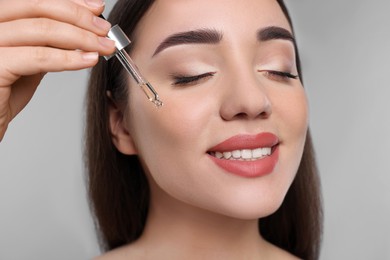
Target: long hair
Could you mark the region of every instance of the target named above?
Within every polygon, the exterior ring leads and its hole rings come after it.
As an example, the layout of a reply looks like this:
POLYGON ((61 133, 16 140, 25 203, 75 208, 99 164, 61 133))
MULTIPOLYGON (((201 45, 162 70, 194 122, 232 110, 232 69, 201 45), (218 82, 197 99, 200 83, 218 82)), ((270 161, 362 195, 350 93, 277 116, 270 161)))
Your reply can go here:
MULTIPOLYGON (((137 240, 143 232, 149 207, 149 186, 137 155, 127 156, 122 154, 116 149, 111 140, 108 109, 110 100, 107 96, 107 90, 111 91, 112 97, 120 106, 126 106, 128 84, 126 80, 125 73, 120 64, 115 58, 107 62, 102 60, 92 69, 86 99, 87 112, 86 116, 85 147, 86 178, 92 214, 93 214, 101 248, 105 250, 110 250, 137 240)), ((310 133, 308 132, 301 162, 295 178, 280 208, 273 214, 259 220, 259 230, 264 239, 303 259, 310 260, 318 259, 320 250, 322 227, 322 213, 320 185, 310 133)), ((118 24, 132 39, 132 34, 139 21, 152 4, 154 0, 119 0, 113 9, 108 20, 113 24, 118 24)), ((277 1, 292 26, 289 14, 282 0, 277 1)), ((296 49, 296 56, 299 75, 302 77, 298 53, 296 49)))

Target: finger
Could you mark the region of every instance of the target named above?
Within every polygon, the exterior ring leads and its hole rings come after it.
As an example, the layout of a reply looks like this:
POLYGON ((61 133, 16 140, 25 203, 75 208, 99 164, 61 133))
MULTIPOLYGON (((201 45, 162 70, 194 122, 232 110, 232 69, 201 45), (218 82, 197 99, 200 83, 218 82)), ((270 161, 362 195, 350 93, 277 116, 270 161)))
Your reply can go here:
POLYGON ((0 52, 1 56, 0 60, 7 61, 6 63, 0 65, 0 69, 4 72, 0 80, 0 86, 7 86, 12 84, 21 76, 25 76, 48 72, 55 72, 69 70, 78 70, 94 66, 98 61, 98 53, 94 52, 70 51, 47 47, 14 47, 10 48, 0 48, 0 52), (20 59, 24 59, 22 63, 20 59))
POLYGON ((72 25, 65 23, 52 20, 45 18, 35 18, 31 19, 25 19, 9 22, 0 23, 0 46, 49 46, 64 49, 73 50, 77 49, 85 51, 97 51, 102 55, 109 55, 115 51, 115 43, 105 37, 97 36, 93 33, 72 25))
POLYGON ((69 0, 79 5, 83 6, 87 8, 96 15, 100 15, 103 11, 105 7, 105 1, 101 0, 69 0))
POLYGON ((111 27, 110 23, 101 18, 98 17, 86 7, 75 3, 75 2, 67 0, 28 0, 30 1, 21 0, 4 1, 6 0, 0 2, 0 9, 1 11, 0 22, 4 22, 14 20, 26 18, 35 18, 44 17, 71 24, 90 31, 101 36, 106 36, 111 27))

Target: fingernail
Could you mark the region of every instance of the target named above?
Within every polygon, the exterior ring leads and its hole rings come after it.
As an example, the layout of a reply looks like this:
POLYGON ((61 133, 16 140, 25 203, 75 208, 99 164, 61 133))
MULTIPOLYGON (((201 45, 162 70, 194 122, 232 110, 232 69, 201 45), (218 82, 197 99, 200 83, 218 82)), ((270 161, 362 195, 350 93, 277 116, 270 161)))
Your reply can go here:
POLYGON ((107 21, 101 18, 94 16, 93 19, 93 21, 95 25, 96 26, 101 29, 107 31, 111 28, 111 24, 107 21))
POLYGON ((110 48, 115 46, 115 42, 105 37, 98 37, 98 40, 100 44, 104 47, 110 47, 110 48))
POLYGON ((105 5, 105 4, 104 0, 85 0, 85 3, 91 7, 95 8, 99 8, 105 5))
POLYGON ((86 53, 82 53, 82 58, 87 61, 93 61, 97 59, 98 59, 99 55, 98 52, 84 52, 86 53))

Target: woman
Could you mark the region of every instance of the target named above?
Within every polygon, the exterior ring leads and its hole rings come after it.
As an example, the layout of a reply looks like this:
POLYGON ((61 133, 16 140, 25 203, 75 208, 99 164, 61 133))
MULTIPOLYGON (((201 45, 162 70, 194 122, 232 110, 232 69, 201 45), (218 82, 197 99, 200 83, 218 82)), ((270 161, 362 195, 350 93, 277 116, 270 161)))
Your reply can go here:
MULTIPOLYGON (((318 182, 308 128, 308 118, 306 98, 302 86, 297 49, 287 12, 282 1, 268 0, 226 1, 181 1, 177 0, 139 1, 119 0, 110 16, 111 24, 119 24, 133 42, 129 51, 142 72, 155 87, 165 104, 161 109, 156 109, 143 95, 142 91, 127 75, 116 60, 102 61, 93 69, 89 86, 87 115, 86 154, 91 202, 103 248, 110 251, 100 259, 200 259, 318 259, 321 228, 321 211, 318 182)), ((4 84, 6 90, 16 94, 15 100, 3 94, 3 121, 7 123, 27 101, 32 94, 19 94, 20 89, 34 88, 44 72, 93 66, 96 61, 96 54, 70 50, 97 51, 102 55, 112 53, 112 43, 101 38, 107 31, 107 25, 91 15, 100 13, 101 7, 87 9, 79 7, 89 19, 76 19, 75 14, 54 16, 49 2, 41 1, 37 11, 24 16, 48 16, 50 23, 75 32, 65 44, 64 38, 36 40, 32 37, 10 45, 51 45, 53 49, 40 51, 39 65, 31 64, 11 73, 14 77, 10 77, 2 71, 1 79, 9 79, 4 84), (60 67, 55 55, 43 56, 46 51, 71 54, 77 61, 60 67), (73 40, 77 33, 94 37, 90 42, 73 40), (31 78, 21 78, 18 82, 19 75, 29 75, 39 73, 31 78), (31 82, 31 87, 21 87, 26 81, 31 82), (95 21, 93 27, 83 21, 95 21), (84 55, 90 60, 79 60, 84 55), (102 26, 96 28, 97 20, 102 26)), ((77 8, 69 2, 60 1, 63 8, 77 8)), ((9 21, 20 17, 10 16, 9 21)))

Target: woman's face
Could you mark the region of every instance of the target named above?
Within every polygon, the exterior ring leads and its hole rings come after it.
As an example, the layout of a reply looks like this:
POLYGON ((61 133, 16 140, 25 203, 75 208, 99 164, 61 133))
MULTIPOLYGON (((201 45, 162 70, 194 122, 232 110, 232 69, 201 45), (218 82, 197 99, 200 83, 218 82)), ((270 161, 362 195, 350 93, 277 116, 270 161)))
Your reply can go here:
POLYGON ((135 43, 132 56, 142 72, 158 92, 165 106, 158 109, 146 99, 140 88, 130 81, 128 107, 125 113, 124 125, 133 142, 121 138, 119 147, 128 147, 127 151, 134 149, 143 164, 151 185, 152 197, 169 207, 180 203, 237 218, 254 219, 271 214, 279 207, 295 175, 301 159, 308 124, 307 101, 300 80, 292 77, 297 74, 294 48, 289 23, 275 0, 247 0, 243 1, 227 0, 157 0, 140 22, 133 36, 135 43))

